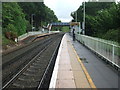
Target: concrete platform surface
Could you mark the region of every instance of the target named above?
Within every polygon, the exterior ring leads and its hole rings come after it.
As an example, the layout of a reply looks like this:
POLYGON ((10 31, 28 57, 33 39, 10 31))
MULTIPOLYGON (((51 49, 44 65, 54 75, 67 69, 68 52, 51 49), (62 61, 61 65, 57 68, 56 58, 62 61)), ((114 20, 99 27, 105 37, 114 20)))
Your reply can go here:
POLYGON ((116 70, 111 66, 101 59, 93 53, 88 49, 81 44, 77 41, 72 41, 72 37, 68 35, 69 38, 77 53, 80 58, 83 59, 82 61, 88 72, 92 79, 94 83, 97 88, 106 88, 106 89, 108 88, 112 90, 113 89, 115 89, 120 90, 120 78, 118 74, 118 71, 116 70))
POLYGON ((96 87, 93 82, 91 78, 83 64, 79 58, 75 50, 72 45, 70 38, 69 40, 69 35, 67 34, 65 34, 62 40, 59 50, 58 55, 56 61, 56 62, 53 73, 50 84, 49 88, 96 88, 96 87))

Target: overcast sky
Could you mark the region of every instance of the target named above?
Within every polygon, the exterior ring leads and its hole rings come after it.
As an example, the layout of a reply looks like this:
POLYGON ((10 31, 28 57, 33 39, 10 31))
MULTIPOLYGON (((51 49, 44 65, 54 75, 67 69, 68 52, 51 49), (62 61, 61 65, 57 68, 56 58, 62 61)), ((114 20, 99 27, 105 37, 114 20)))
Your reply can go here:
POLYGON ((83 0, 44 0, 45 5, 52 9, 55 13, 55 14, 58 18, 60 20, 63 22, 70 22, 72 18, 71 15, 70 17, 71 12, 76 11, 82 3, 83 0))
MULTIPOLYGON (((49 0, 44 0, 45 5, 52 9, 55 13, 55 14, 58 18, 60 20, 63 22, 70 22, 72 19, 71 15, 70 17, 71 12, 76 11, 82 3, 84 0, 49 0)), ((85 0, 85 1, 89 1, 87 0, 85 0)), ((120 0, 116 0, 119 1, 120 1, 120 0)))

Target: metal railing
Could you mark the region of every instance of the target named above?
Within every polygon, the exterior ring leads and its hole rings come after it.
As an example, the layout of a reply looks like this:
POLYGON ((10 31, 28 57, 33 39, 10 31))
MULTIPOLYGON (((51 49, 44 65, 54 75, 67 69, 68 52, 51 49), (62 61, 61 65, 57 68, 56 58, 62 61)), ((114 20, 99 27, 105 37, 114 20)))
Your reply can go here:
MULTIPOLYGON (((50 31, 46 30, 44 31, 35 31, 26 33, 18 37, 18 41, 25 39, 27 37, 34 35, 44 34, 51 33, 59 33, 59 31, 50 31)), ((17 43, 17 40, 16 41, 17 43)))
POLYGON ((102 39, 92 37, 84 35, 76 34, 76 39, 86 46, 93 51, 107 60, 113 64, 111 65, 114 65, 118 67, 119 69, 120 67, 120 46, 118 45, 116 45, 112 43, 109 41, 102 39))
POLYGON ((22 40, 27 37, 29 36, 41 34, 47 33, 48 32, 36 31, 32 31, 34 32, 29 32, 22 35, 18 37, 18 41, 22 40))

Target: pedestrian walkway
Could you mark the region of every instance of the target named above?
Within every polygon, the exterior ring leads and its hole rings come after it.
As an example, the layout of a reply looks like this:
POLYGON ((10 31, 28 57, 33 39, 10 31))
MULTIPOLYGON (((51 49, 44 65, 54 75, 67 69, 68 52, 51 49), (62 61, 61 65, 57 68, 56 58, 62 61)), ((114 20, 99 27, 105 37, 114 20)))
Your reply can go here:
POLYGON ((56 62, 53 73, 50 84, 49 88, 96 88, 96 85, 95 87, 94 83, 91 78, 83 64, 79 58, 74 48, 73 47, 73 46, 70 39, 69 38, 68 34, 65 34, 62 40, 59 50, 58 55, 56 61, 56 62))

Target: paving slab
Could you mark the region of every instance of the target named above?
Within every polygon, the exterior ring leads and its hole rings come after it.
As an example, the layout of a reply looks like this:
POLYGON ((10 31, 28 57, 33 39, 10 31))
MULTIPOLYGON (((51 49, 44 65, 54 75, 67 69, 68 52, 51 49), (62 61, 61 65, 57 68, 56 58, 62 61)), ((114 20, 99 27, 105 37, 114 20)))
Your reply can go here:
POLYGON ((61 52, 59 56, 60 56, 59 59, 58 70, 57 75, 55 88, 91 88, 90 84, 83 69, 82 68, 82 67, 79 61, 78 60, 78 59, 75 52, 74 51, 72 44, 67 35, 64 36, 66 37, 64 37, 61 49, 61 52))

